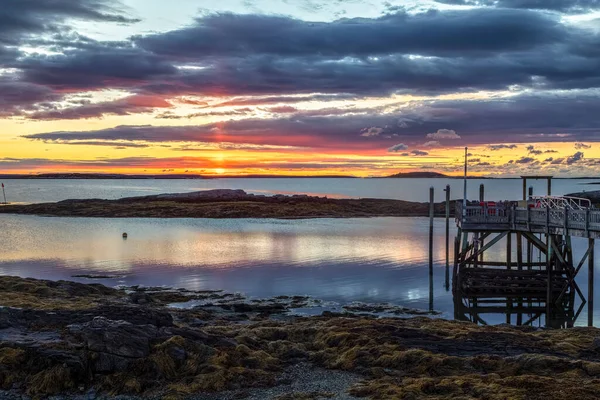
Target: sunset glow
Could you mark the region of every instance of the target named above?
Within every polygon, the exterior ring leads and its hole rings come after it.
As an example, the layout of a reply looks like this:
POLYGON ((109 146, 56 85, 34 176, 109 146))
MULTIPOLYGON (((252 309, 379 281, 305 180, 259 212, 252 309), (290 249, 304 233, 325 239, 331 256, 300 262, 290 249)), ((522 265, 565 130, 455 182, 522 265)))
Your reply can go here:
POLYGON ((597 48, 600 42, 598 10, 584 1, 573 7, 555 1, 540 9, 517 6, 508 1, 376 1, 371 7, 350 0, 334 7, 324 2, 290 1, 222 2, 197 10, 192 2, 181 2, 175 11, 165 2, 133 0, 58 1, 47 7, 10 0, 0 14, 16 23, 0 26, 0 173, 87 172, 157 174, 244 175, 248 174, 384 176, 400 172, 434 171, 458 176, 462 169, 464 147, 468 147, 472 175, 507 176, 534 173, 568 176, 599 175, 600 85, 597 48))

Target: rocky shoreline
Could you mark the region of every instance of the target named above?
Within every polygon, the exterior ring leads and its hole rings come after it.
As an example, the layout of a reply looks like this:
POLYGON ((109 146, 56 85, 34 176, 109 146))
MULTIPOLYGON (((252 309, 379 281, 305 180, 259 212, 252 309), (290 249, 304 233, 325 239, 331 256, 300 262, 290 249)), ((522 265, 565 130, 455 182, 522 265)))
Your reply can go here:
MULTIPOLYGON (((429 204, 387 199, 339 199, 302 195, 279 195, 269 196, 249 194, 242 190, 217 189, 190 193, 168 194, 126 198, 115 200, 89 199, 67 200, 54 203, 47 203, 20 205, 8 205, 0 207, 0 213, 25 214, 48 216, 94 217, 122 218, 129 217, 168 218, 337 218, 395 216, 429 216, 429 204)), ((435 206, 436 215, 445 215, 445 204, 438 202, 435 206)))
POLYGON ((482 327, 473 324, 419 316, 398 318, 378 317, 363 313, 365 306, 350 308, 353 312, 337 313, 326 312, 314 317, 292 316, 289 309, 308 305, 310 299, 300 296, 251 301, 238 295, 214 291, 201 292, 135 287, 116 289, 96 284, 0 277, 0 398, 17 399, 35 398, 76 399, 116 398, 123 399, 153 398, 176 399, 404 399, 556 399, 568 396, 580 399, 600 398, 600 330, 593 328, 551 330, 502 326, 482 327), (172 303, 190 299, 199 303, 194 308, 175 308, 172 303))

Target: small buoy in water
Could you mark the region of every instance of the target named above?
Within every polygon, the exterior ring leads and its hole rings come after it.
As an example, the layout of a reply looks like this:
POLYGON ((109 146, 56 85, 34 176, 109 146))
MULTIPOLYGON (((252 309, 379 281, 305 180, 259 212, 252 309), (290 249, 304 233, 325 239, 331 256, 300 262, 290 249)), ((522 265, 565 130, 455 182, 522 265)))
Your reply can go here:
POLYGON ((128 236, 128 235, 125 231, 122 235, 122 237, 126 239, 128 236))

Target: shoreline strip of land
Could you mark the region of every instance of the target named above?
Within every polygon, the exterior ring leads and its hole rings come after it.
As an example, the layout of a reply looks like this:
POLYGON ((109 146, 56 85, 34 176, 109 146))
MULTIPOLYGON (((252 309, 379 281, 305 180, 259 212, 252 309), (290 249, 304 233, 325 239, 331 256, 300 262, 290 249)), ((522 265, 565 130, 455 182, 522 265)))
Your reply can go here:
MULTIPOLYGON (((358 199, 340 199, 303 195, 275 195, 271 196, 250 194, 242 190, 217 189, 187 193, 164 194, 123 198, 115 200, 95 199, 74 199, 51 203, 4 205, 0 207, 0 213, 68 217, 139 218, 267 218, 290 219, 316 218, 398 217, 420 217, 429 215, 429 203, 423 203, 389 199, 362 198, 358 199)), ((435 216, 445 216, 445 203, 435 203, 435 216)), ((453 216, 454 207, 450 207, 453 216)))

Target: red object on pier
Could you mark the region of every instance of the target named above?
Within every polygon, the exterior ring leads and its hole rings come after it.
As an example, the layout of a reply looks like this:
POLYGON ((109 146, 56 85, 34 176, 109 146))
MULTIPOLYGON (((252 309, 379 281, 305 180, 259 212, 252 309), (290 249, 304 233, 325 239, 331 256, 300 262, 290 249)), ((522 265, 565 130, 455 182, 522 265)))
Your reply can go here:
POLYGON ((495 206, 496 208, 496 202, 492 201, 487 201, 489 202, 481 202, 478 204, 482 207, 488 206, 487 214, 490 215, 496 215, 496 211, 495 206))

